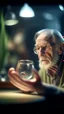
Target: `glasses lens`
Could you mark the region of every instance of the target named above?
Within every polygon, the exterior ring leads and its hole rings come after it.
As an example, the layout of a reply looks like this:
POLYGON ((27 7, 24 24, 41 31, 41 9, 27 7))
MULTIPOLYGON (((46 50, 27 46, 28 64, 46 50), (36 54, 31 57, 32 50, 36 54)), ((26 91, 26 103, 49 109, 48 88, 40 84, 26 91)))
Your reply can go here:
POLYGON ((33 50, 36 55, 37 53, 37 51, 35 46, 33 50))

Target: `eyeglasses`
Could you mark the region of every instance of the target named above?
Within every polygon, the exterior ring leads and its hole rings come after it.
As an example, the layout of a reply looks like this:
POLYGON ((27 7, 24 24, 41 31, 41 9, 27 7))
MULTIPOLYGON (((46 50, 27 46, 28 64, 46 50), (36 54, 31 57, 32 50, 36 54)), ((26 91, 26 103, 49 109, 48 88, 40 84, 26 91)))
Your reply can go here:
POLYGON ((35 46, 37 47, 33 47, 35 48, 33 49, 35 54, 39 54, 38 53, 41 47, 42 50, 45 50, 47 46, 43 47, 44 46, 35 46))
POLYGON ((38 53, 41 48, 43 52, 44 51, 47 49, 49 49, 47 50, 51 49, 51 45, 49 44, 48 46, 48 44, 44 46, 35 46, 33 50, 35 54, 39 54, 38 53))

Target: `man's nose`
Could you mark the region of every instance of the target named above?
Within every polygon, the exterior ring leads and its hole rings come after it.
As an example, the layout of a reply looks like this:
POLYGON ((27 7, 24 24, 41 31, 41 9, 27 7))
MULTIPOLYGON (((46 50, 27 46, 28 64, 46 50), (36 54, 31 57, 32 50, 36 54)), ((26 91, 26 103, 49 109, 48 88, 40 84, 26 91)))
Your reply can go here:
POLYGON ((40 52, 41 54, 45 54, 46 48, 44 47, 40 47, 40 52))

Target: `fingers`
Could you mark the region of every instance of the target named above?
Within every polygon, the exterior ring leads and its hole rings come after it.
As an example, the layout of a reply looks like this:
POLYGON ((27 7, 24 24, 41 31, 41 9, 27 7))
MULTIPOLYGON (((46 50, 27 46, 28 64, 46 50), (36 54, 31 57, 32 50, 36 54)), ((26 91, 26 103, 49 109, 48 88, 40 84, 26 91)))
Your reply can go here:
POLYGON ((12 66, 9 70, 10 71, 15 70, 12 66))
POLYGON ((18 88, 22 91, 27 92, 31 90, 27 87, 23 85, 15 80, 11 79, 10 81, 14 86, 18 88))
POLYGON ((15 86, 21 90, 25 92, 31 91, 30 88, 22 84, 21 81, 20 82, 18 78, 14 78, 17 76, 13 74, 14 75, 10 76, 10 82, 15 86))
POLYGON ((12 71, 16 70, 12 67, 11 67, 8 72, 8 75, 10 75, 11 71, 12 71))
POLYGON ((18 88, 24 91, 29 91, 27 90, 31 91, 34 91, 34 87, 32 85, 25 81, 21 79, 19 75, 14 69, 10 69, 8 75, 11 83, 18 88))
POLYGON ((54 71, 52 72, 57 72, 58 68, 57 66, 54 66, 49 69, 50 70, 54 71))
POLYGON ((20 74, 19 76, 18 72, 16 72, 14 68, 10 68, 8 74, 10 81, 12 84, 21 90, 25 92, 29 92, 27 91, 32 92, 36 91, 36 85, 41 83, 41 81, 40 77, 35 69, 32 69, 34 76, 33 78, 29 80, 25 80, 21 79, 20 74))
POLYGON ((11 70, 9 74, 9 76, 10 80, 14 80, 19 83, 23 84, 27 86, 25 83, 26 82, 22 82, 24 81, 20 78, 20 76, 15 70, 11 70))

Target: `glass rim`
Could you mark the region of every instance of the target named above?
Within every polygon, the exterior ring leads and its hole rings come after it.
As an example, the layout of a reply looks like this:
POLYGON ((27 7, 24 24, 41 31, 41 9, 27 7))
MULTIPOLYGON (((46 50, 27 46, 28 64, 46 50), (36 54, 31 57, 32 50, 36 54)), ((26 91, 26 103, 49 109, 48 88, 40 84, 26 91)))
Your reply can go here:
POLYGON ((17 61, 19 62, 17 63, 21 62, 32 63, 33 65, 34 62, 32 60, 28 59, 22 59, 17 61))

